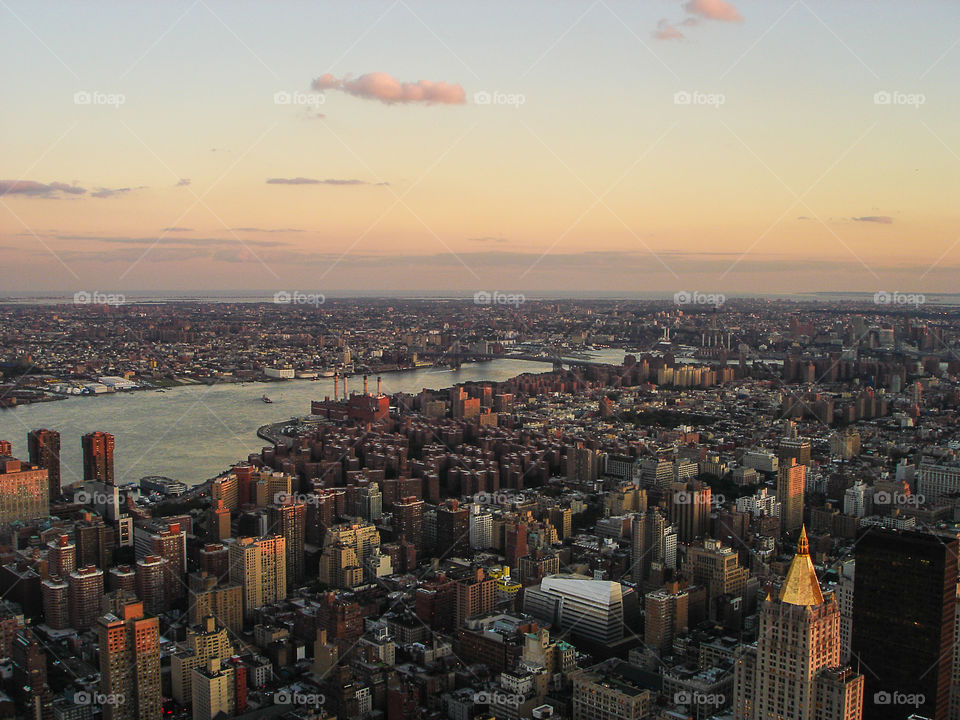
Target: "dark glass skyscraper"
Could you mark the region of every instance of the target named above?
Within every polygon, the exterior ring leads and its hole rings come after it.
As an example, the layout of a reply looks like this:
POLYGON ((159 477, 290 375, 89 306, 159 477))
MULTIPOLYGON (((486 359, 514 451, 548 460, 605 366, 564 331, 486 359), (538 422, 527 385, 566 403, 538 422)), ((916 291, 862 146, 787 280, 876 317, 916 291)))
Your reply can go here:
POLYGON ((879 720, 900 720, 912 713, 938 720, 948 720, 957 581, 958 542, 956 537, 868 528, 860 533, 855 549, 856 567, 854 593, 851 664, 858 665, 865 678, 864 717, 879 720))
POLYGON ((28 445, 30 464, 48 470, 49 494, 49 499, 52 503, 60 496, 61 492, 60 433, 46 429, 38 429, 28 432, 28 445))
POLYGON ((111 434, 97 431, 82 436, 84 480, 97 480, 109 484, 114 484, 114 438, 111 434))

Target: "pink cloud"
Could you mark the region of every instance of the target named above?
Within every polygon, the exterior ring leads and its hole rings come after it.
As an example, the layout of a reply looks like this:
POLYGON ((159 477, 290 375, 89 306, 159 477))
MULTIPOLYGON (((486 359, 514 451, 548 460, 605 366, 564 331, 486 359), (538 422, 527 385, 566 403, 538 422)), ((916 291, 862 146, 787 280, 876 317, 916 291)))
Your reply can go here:
POLYGON ((339 90, 357 97, 378 100, 387 104, 400 103, 450 104, 464 104, 466 100, 465 92, 461 85, 438 81, 419 80, 415 83, 399 81, 385 72, 372 72, 352 79, 348 77, 339 79, 328 73, 314 79, 311 87, 315 90, 339 90))
POLYGON ((698 15, 710 19, 731 22, 741 22, 743 18, 735 7, 724 0, 689 0, 683 6, 684 10, 694 15, 698 15))
POLYGON ((659 21, 657 30, 653 32, 653 38, 661 40, 675 40, 684 39, 684 34, 666 20, 659 21))

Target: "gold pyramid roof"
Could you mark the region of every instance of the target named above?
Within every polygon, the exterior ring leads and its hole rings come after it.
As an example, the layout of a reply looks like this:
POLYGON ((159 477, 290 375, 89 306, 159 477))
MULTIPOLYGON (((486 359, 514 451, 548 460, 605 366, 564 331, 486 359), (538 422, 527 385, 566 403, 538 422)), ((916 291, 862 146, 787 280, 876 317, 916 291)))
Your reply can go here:
POLYGON ((809 552, 809 544, 804 525, 801 530, 796 554, 791 563, 785 582, 780 591, 779 598, 781 602, 801 606, 823 605, 824 600, 817 576, 809 552))

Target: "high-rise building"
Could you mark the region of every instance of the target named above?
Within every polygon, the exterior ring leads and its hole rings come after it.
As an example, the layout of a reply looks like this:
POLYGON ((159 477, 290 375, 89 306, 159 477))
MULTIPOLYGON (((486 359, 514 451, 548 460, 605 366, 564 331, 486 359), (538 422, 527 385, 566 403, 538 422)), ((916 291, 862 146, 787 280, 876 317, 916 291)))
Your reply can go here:
POLYGON ((379 484, 372 482, 358 489, 357 506, 359 516, 366 520, 373 522, 377 520, 382 516, 383 498, 379 484))
POLYGON ((238 634, 243 631, 243 587, 238 583, 229 581, 224 577, 201 573, 193 573, 188 576, 189 594, 188 608, 190 624, 199 625, 206 616, 213 616, 233 633, 238 634))
POLYGON ((53 629, 60 630, 70 627, 69 598, 69 584, 59 577, 52 576, 41 583, 41 592, 44 614, 44 624, 53 629))
POLYGON ((780 465, 778 472, 777 499, 781 506, 781 528, 785 533, 797 530, 803 525, 803 519, 806 473, 806 465, 798 464, 795 458, 790 458, 780 465))
POLYGON ((104 594, 104 572, 95 566, 79 567, 67 576, 71 627, 77 630, 85 630, 94 626, 100 611, 100 604, 104 594))
POLYGON ((805 529, 801 528, 797 551, 777 597, 770 592, 761 605, 757 646, 747 647, 735 662, 734 697, 734 719, 742 720, 861 720, 863 713, 863 676, 840 664, 840 610, 832 592, 824 597, 810 557, 805 529))
POLYGON ((492 514, 477 503, 473 503, 470 507, 469 527, 470 537, 470 546, 474 549, 487 549, 491 547, 493 543, 492 538, 492 514))
POLYGON ((644 641, 645 645, 662 653, 667 653, 671 650, 675 636, 688 631, 688 618, 689 598, 687 590, 674 582, 668 584, 664 587, 646 594, 645 599, 645 612, 644 641))
POLYGON ((243 605, 245 618, 252 618, 257 608, 286 598, 287 590, 286 565, 286 541, 281 535, 272 535, 257 538, 253 537, 232 538, 228 542, 230 557, 230 580, 243 586, 243 605))
POLYGON ((790 459, 795 460, 797 464, 810 465, 811 461, 811 452, 812 448, 810 439, 795 437, 788 437, 780 440, 778 451, 778 457, 782 464, 790 459))
POLYGON ((231 664, 222 662, 217 658, 212 658, 202 666, 192 669, 192 690, 193 720, 212 720, 217 717, 233 717, 236 706, 236 668, 231 664))
POLYGON ((566 449, 567 477, 570 482, 591 483, 598 479, 600 456, 596 450, 584 447, 581 443, 576 446, 571 446, 566 449))
POLYGON ((268 509, 271 532, 281 536, 285 539, 286 549, 286 569, 288 585, 295 587, 300 585, 304 579, 305 556, 304 544, 305 540, 306 506, 303 502, 296 502, 288 495, 280 504, 271 505, 268 509))
POLYGON ((750 575, 750 569, 740 566, 738 553, 733 549, 724 545, 718 540, 706 539, 701 545, 688 547, 684 564, 684 574, 692 584, 706 587, 710 605, 709 609, 711 618, 715 618, 715 610, 714 601, 721 596, 743 597, 750 575))
POLYGON ((631 577, 635 584, 649 582, 655 587, 659 587, 664 569, 676 569, 676 556, 677 534, 659 508, 649 508, 646 513, 633 514, 631 524, 631 577))
POLYGON ((438 554, 448 557, 468 554, 470 549, 469 538, 469 512, 467 508, 459 505, 457 500, 451 499, 437 507, 437 542, 438 554))
POLYGON ((395 540, 404 535, 407 541, 417 546, 419 555, 423 540, 423 501, 415 496, 406 496, 393 504, 393 525, 395 540))
POLYGON ((170 599, 167 593, 167 571, 168 561, 164 558, 157 555, 149 555, 138 560, 136 564, 135 578, 136 594, 143 601, 145 611, 152 614, 157 614, 165 612, 170 609, 170 599))
POLYGON ((26 521, 49 516, 49 489, 48 470, 40 468, 34 468, 8 455, 0 455, 0 524, 4 525, 19 521, 26 521))
POLYGON ((555 507, 550 509, 548 516, 551 524, 556 528, 558 535, 561 540, 571 536, 572 532, 572 512, 571 508, 555 507))
POLYGON ((607 645, 620 641, 624 634, 624 587, 618 582, 593 579, 585 576, 569 574, 558 574, 544 579, 539 586, 527 587, 524 593, 523 611, 552 626, 580 638, 607 645))
POLYGON ((28 432, 28 449, 31 464, 37 467, 46 469, 48 473, 49 493, 49 498, 52 502, 61 496, 61 489, 60 433, 46 429, 38 429, 28 432))
POLYGON ((76 569, 76 546, 69 539, 68 535, 62 535, 47 544, 48 550, 48 570, 50 575, 65 577, 71 572, 76 569))
MULTIPOLYGON (((134 532, 136 557, 141 559, 149 555, 159 556, 166 561, 164 579, 165 586, 164 591, 165 602, 172 604, 186 595, 186 590, 183 579, 186 567, 186 531, 179 522, 166 522, 164 527, 137 527, 134 532)), ((153 609, 148 612, 158 612, 153 609)))
POLYGON ((114 436, 108 433, 97 431, 82 436, 83 462, 84 480, 97 480, 109 484, 114 484, 114 436))
POLYGON ((213 615, 204 617, 201 624, 187 628, 186 639, 179 651, 171 655, 171 678, 173 698, 180 704, 188 704, 192 697, 192 670, 205 667, 211 659, 225 660, 233 654, 234 650, 226 627, 219 624, 213 615))
POLYGON ((910 710, 934 720, 948 720, 956 604, 958 540, 954 537, 917 532, 901 532, 872 526, 860 532, 855 547, 856 567, 853 598, 852 661, 866 667, 866 718, 881 720, 904 717, 906 710, 899 698, 920 698, 924 701, 910 710))
POLYGON ((474 568, 469 576, 456 581, 456 611, 455 620, 457 627, 461 626, 467 618, 492 611, 496 607, 497 597, 497 579, 486 575, 482 568, 474 568))
POLYGON ((709 527, 712 498, 712 492, 710 487, 700 482, 693 481, 685 483, 672 483, 669 507, 669 516, 672 523, 677 529, 680 542, 690 543, 705 536, 709 527))
POLYGON ((122 698, 122 702, 108 703, 103 706, 103 720, 157 720, 161 719, 162 701, 159 625, 157 618, 145 616, 142 603, 122 594, 112 610, 98 619, 98 629, 100 672, 100 692, 104 695, 122 698))

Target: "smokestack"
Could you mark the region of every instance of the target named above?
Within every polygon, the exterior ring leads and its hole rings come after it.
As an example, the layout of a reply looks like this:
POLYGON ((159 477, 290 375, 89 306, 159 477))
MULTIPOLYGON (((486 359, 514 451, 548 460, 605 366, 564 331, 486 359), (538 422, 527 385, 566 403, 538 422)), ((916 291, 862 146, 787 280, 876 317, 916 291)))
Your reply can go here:
POLYGON ((377 392, 378 396, 382 394, 381 391, 381 387, 382 379, 379 375, 377 378, 377 392))
POLYGON ((368 395, 368 375, 364 373, 363 378, 363 393, 364 395, 368 395))
POLYGON ((344 399, 347 399, 349 397, 348 392, 348 377, 349 377, 346 373, 344 376, 344 399))
POLYGON ((339 396, 338 392, 339 384, 339 372, 335 372, 334 377, 334 399, 336 400, 339 396))

